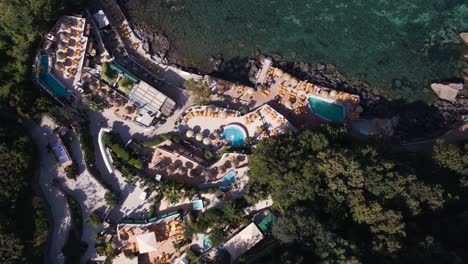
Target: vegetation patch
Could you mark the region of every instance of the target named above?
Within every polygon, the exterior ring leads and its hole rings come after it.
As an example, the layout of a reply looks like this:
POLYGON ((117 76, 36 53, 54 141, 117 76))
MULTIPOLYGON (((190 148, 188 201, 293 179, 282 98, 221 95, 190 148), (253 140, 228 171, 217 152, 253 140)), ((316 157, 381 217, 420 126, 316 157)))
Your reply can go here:
POLYGON ((280 250, 271 255, 271 260, 277 258, 284 262, 295 262, 309 260, 332 263, 347 261, 354 263, 392 261, 406 263, 418 261, 431 262, 434 257, 452 262, 460 256, 466 255, 457 249, 456 243, 459 230, 468 232, 467 228, 461 228, 457 220, 464 210, 462 205, 466 200, 460 198, 464 188, 461 180, 468 163, 466 147, 448 145, 440 141, 435 147, 433 160, 419 155, 415 157, 402 153, 390 156, 378 142, 359 145, 350 140, 344 128, 327 126, 318 131, 304 131, 294 134, 287 134, 261 141, 249 159, 250 190, 246 193, 246 200, 254 201, 269 192, 275 201, 274 207, 279 210, 279 218, 273 225, 272 234, 283 245, 280 250), (432 226, 445 226, 435 230, 432 226), (260 194, 256 194, 255 190, 260 190, 260 194))
POLYGON ((164 134, 160 134, 156 139, 138 143, 143 147, 149 147, 156 146, 163 142, 167 140, 170 140, 176 143, 180 143, 180 138, 178 134, 176 133, 166 133, 164 134))
POLYGON ((25 129, 18 125, 1 118, 0 123, 0 169, 0 220, 0 240, 1 245, 0 258, 2 263, 19 263, 23 262, 36 263, 42 263, 46 246, 48 225, 45 205, 38 195, 36 196, 31 184, 35 168, 33 160, 34 148, 30 139, 25 129))
POLYGON ((112 185, 106 182, 102 176, 102 175, 95 165, 96 161, 92 136, 90 133, 89 122, 85 121, 79 125, 76 131, 79 137, 81 145, 80 146, 82 150, 84 158, 85 163, 89 172, 107 191, 105 196, 106 204, 110 206, 115 205, 119 203, 119 195, 117 191, 113 190, 112 185))
POLYGON ((118 72, 117 72, 111 68, 109 62, 108 64, 107 62, 102 64, 102 69, 101 78, 105 81, 110 84, 112 84, 117 80, 118 76, 118 72))
POLYGON ((203 80, 198 80, 190 79, 186 81, 185 80, 184 87, 187 91, 191 92, 193 97, 196 104, 205 104, 209 102, 211 94, 210 88, 208 86, 203 80))
POLYGON ((129 94, 135 84, 131 79, 125 76, 124 76, 119 80, 118 85, 118 89, 126 94, 129 94))
POLYGON ((104 142, 106 146, 110 148, 113 153, 114 154, 122 161, 127 163, 133 167, 137 169, 142 169, 143 167, 143 161, 139 158, 139 154, 135 151, 130 150, 126 148, 124 143, 120 137, 117 134, 113 133, 106 133, 104 136, 104 142))

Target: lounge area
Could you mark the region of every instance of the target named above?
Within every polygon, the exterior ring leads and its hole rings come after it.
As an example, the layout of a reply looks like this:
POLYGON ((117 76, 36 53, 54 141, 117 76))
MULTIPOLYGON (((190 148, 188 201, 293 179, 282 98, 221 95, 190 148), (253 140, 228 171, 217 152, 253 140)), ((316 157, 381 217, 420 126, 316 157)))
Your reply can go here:
POLYGON ((211 106, 197 106, 189 108, 182 114, 178 124, 183 130, 184 126, 186 131, 185 136, 189 138, 195 137, 195 140, 211 145, 216 149, 228 145, 233 145, 232 142, 225 132, 226 128, 235 126, 242 130, 245 138, 249 137, 257 141, 271 136, 275 136, 295 129, 293 125, 282 115, 269 105, 264 105, 244 115, 237 111, 211 106))
POLYGON ((168 146, 167 142, 164 142, 158 146, 154 147, 154 150, 151 161, 148 165, 151 174, 158 174, 163 176, 164 178, 194 185, 198 185, 204 183, 216 181, 222 178, 231 170, 246 166, 248 162, 247 156, 243 154, 231 153, 224 154, 221 158, 213 164, 208 166, 208 165, 204 160, 191 156, 189 150, 180 147, 172 144, 168 146))
POLYGON ((162 221, 158 223, 136 225, 138 224, 120 224, 117 229, 118 238, 121 243, 124 254, 129 255, 134 255, 138 254, 138 263, 158 264, 169 263, 173 258, 177 256, 177 250, 173 244, 185 239, 183 232, 183 224, 178 220, 172 219, 174 220, 162 221))

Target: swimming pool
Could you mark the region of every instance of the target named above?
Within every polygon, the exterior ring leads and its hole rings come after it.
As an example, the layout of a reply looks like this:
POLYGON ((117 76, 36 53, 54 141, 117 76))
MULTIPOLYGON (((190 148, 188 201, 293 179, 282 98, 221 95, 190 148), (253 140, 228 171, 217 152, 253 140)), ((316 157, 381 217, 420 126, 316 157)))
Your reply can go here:
POLYGON ((316 97, 310 97, 308 98, 309 108, 310 106, 312 112, 322 118, 328 121, 343 122, 345 118, 345 111, 344 106, 339 104, 326 101, 322 99, 320 99, 316 97))
POLYGON ((51 74, 48 69, 49 65, 48 64, 49 59, 48 55, 42 55, 39 60, 40 60, 40 65, 44 67, 44 72, 43 74, 39 74, 39 79, 42 84, 52 92, 55 96, 60 97, 66 97, 70 96, 70 92, 53 76, 51 74))
POLYGON ((223 134, 222 132, 222 137, 223 139, 227 139, 229 142, 228 146, 237 146, 244 145, 244 143, 246 135, 242 128, 232 125, 225 128, 223 134))
POLYGON ((227 185, 231 184, 234 180, 235 181, 237 173, 235 172, 237 171, 231 171, 225 175, 222 180, 223 180, 223 182, 227 185))
POLYGON ((212 242, 210 236, 211 235, 208 235, 204 237, 202 242, 202 246, 203 246, 202 250, 205 251, 211 248, 212 246, 212 242))

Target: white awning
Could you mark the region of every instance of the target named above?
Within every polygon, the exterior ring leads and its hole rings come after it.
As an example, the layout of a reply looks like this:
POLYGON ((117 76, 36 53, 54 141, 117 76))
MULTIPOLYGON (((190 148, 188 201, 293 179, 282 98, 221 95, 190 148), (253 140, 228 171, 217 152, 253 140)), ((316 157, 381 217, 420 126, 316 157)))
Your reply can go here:
POLYGON ((254 222, 250 224, 224 244, 224 248, 228 251, 231 256, 231 261, 236 259, 245 253, 263 239, 263 235, 254 222))
POLYGON ((139 253, 142 254, 150 252, 157 251, 157 245, 156 236, 154 232, 150 232, 140 235, 136 236, 136 238, 138 245, 139 253))

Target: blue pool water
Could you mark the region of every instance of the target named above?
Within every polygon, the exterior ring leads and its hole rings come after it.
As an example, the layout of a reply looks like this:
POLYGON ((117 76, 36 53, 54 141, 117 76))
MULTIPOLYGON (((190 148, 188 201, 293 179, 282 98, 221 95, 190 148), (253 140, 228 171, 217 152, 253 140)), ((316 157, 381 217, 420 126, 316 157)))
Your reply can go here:
POLYGON ((241 128, 235 126, 231 126, 226 128, 225 128, 223 134, 222 132, 222 137, 223 139, 227 139, 229 142, 229 144, 227 145, 234 146, 239 146, 244 144, 245 139, 245 135, 241 128))
POLYGON ((345 111, 344 106, 338 104, 332 103, 313 97, 309 97, 308 100, 309 105, 313 113, 326 120, 331 121, 339 122, 343 122, 345 118, 345 111))
POLYGON ((58 97, 66 97, 70 96, 70 94, 64 86, 54 77, 51 74, 48 70, 48 55, 42 55, 40 58, 40 65, 44 67, 44 74, 40 74, 39 79, 43 85, 49 89, 52 93, 53 94, 58 97))
POLYGON ((236 173, 235 171, 231 171, 223 177, 223 182, 227 185, 228 185, 233 182, 236 178, 236 173))
POLYGON ((203 242, 202 240, 203 251, 205 251, 211 248, 212 246, 212 242, 210 238, 210 235, 206 235, 208 236, 204 237, 203 242))

